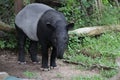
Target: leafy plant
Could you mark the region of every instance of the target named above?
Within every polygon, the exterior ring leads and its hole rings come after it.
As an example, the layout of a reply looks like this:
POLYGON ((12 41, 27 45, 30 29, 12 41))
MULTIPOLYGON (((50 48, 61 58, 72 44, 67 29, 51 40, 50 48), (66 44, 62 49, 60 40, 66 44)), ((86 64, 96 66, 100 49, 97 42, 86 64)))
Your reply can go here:
POLYGON ((93 76, 84 76, 72 77, 74 78, 70 80, 106 80, 108 79, 101 77, 103 76, 95 75, 93 76))
POLYGON ((32 72, 28 71, 26 71, 23 73, 26 77, 31 78, 35 78, 36 74, 32 72))
POLYGON ((117 74, 119 72, 116 70, 110 70, 108 71, 104 70, 100 70, 100 74, 104 77, 110 78, 117 74))
POLYGON ((7 34, 8 36, 4 38, 0 39, 0 48, 3 49, 14 49, 18 46, 17 45, 16 37, 11 34, 7 34))
POLYGON ((1 49, 5 48, 5 41, 0 41, 0 47, 1 49))

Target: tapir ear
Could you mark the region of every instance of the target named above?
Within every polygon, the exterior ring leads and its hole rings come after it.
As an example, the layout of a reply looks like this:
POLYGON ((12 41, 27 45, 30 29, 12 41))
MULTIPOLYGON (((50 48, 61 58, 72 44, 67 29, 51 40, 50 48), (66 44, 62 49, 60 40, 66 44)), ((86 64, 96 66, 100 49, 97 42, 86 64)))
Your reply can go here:
POLYGON ((48 22, 46 24, 49 29, 54 30, 55 30, 55 27, 53 26, 48 22))
POLYGON ((73 29, 74 25, 74 23, 69 23, 67 26, 67 30, 69 30, 73 29))

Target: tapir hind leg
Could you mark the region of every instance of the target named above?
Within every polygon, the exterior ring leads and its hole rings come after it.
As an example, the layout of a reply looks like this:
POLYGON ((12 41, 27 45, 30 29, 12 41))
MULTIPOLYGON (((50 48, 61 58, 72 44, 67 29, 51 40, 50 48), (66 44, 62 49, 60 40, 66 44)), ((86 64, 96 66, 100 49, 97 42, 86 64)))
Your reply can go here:
POLYGON ((34 41, 31 40, 30 42, 29 51, 32 62, 37 63, 38 63, 37 56, 38 46, 38 42, 34 41))
POLYGON ((24 63, 25 63, 25 50, 24 46, 25 48, 26 36, 22 30, 20 29, 15 25, 16 27, 17 33, 18 47, 19 55, 18 56, 18 60, 21 64, 24 63))

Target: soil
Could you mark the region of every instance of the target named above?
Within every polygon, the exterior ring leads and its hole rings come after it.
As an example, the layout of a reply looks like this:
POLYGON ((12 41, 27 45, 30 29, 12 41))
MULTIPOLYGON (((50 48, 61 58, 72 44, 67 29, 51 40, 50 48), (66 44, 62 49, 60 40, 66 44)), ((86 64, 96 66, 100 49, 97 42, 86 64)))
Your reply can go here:
MULTIPOLYGON (((22 78, 27 78, 30 76, 26 76, 25 73, 26 72, 28 71, 29 72, 35 73, 35 76, 31 78, 37 78, 34 80, 71 80, 71 78, 77 76, 81 75, 86 76, 92 76, 98 74, 98 72, 93 70, 94 71, 86 71, 78 69, 77 70, 77 66, 75 65, 65 63, 61 60, 57 60, 57 63, 58 67, 49 71, 42 71, 41 68, 41 63, 39 64, 33 64, 30 60, 28 55, 26 55, 26 62, 28 62, 24 65, 21 65, 17 63, 17 52, 12 51, 8 50, 4 50, 0 51, 0 72, 7 72, 9 75, 22 78)), ((41 57, 42 56, 38 55, 39 60, 41 61, 41 57)))

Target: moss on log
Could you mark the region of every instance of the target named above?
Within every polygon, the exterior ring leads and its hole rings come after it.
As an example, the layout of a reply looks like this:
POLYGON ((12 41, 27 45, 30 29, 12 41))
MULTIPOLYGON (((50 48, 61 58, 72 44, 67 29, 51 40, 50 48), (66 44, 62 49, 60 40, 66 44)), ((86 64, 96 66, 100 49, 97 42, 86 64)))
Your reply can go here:
POLYGON ((6 32, 9 33, 15 33, 15 28, 10 26, 11 25, 5 24, 5 23, 0 21, 0 31, 6 32))

